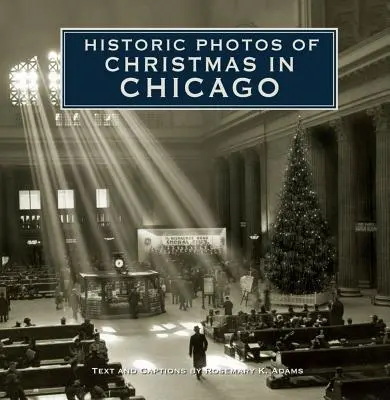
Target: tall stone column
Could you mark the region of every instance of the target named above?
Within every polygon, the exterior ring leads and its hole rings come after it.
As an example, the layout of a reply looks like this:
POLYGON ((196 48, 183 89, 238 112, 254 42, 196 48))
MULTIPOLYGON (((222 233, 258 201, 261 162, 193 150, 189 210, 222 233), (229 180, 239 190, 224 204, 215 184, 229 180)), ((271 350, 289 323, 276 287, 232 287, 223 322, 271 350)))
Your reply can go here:
POLYGON ((19 195, 16 183, 16 178, 17 178, 15 169, 6 168, 4 175, 5 201, 6 215, 5 225, 7 233, 7 248, 8 252, 7 256, 10 256, 14 261, 21 262, 20 241, 21 241, 20 232, 20 222, 18 208, 19 210, 19 195))
MULTIPOLYGON (((0 221, 4 221, 4 216, 5 212, 4 208, 5 204, 4 203, 4 193, 5 183, 3 173, 4 175, 4 170, 3 166, 0 166, 0 221)), ((5 228, 3 223, 1 223, 0 226, 0 257, 6 255, 5 253, 4 238, 5 240, 4 229, 5 228)))
POLYGON ((229 166, 227 160, 224 158, 217 158, 215 161, 215 201, 217 222, 219 227, 225 227, 229 226, 229 209, 230 205, 229 198, 230 193, 229 190, 229 166))
POLYGON ((317 193, 322 213, 326 219, 326 212, 327 208, 326 199, 326 149, 324 143, 321 142, 318 131, 311 128, 306 131, 309 148, 308 156, 312 172, 312 177, 314 189, 317 193))
POLYGON ((269 244, 269 221, 268 198, 268 155, 267 142, 263 141, 257 148, 259 159, 259 199, 260 205, 259 216, 260 228, 262 234, 261 237, 261 257, 264 257, 268 250, 269 244))
POLYGON ((237 260, 241 260, 241 228, 240 224, 241 220, 241 185, 240 156, 236 153, 229 156, 229 174, 230 210, 230 250, 231 258, 237 260))
POLYGON ((341 296, 355 297, 362 296, 358 287, 358 271, 356 261, 356 234, 355 230, 356 220, 356 188, 357 178, 355 169, 356 165, 356 157, 353 139, 353 128, 351 118, 344 118, 332 121, 331 125, 336 131, 338 143, 338 282, 337 280, 339 291, 341 296))
MULTIPOLYGON (((369 222, 373 221, 372 210, 372 190, 376 190, 371 186, 370 165, 370 146, 367 140, 368 138, 368 131, 358 131, 359 137, 357 150, 359 155, 359 160, 363 161, 357 163, 357 174, 358 178, 356 198, 357 200, 357 211, 356 218, 357 222, 369 222)), ((359 288, 370 288, 370 273, 372 258, 372 254, 374 250, 372 244, 372 237, 373 233, 369 232, 356 232, 357 250, 357 254, 358 282, 359 288)), ((371 131, 369 136, 372 136, 371 131)))
POLYGON ((372 111, 375 124, 376 136, 376 211, 377 231, 376 235, 377 249, 377 283, 378 293, 375 299, 375 303, 379 305, 390 305, 390 203, 389 205, 390 197, 390 104, 386 104, 372 111))
POLYGON ((260 215, 259 211, 260 207, 260 194, 259 190, 260 178, 260 173, 258 155, 252 148, 244 153, 245 179, 245 217, 247 230, 246 231, 246 258, 249 260, 256 255, 256 250, 261 239, 260 232, 261 234, 260 215), (255 241, 249 237, 255 234, 259 235, 259 239, 255 240, 255 241))

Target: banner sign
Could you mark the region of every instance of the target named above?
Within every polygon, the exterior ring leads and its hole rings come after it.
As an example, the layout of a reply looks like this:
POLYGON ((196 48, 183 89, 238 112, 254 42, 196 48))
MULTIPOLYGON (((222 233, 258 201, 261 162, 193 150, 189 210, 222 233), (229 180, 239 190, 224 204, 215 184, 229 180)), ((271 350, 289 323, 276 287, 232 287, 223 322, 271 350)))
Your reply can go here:
POLYGON ((377 229, 376 224, 375 222, 360 222, 355 224, 355 231, 358 232, 376 232, 377 229))
POLYGON ((255 277, 246 275, 247 276, 242 276, 240 279, 240 286, 242 291, 245 292, 251 293, 253 285, 254 279, 254 278, 255 277))
POLYGON ((337 29, 253 29, 91 29, 67 28, 61 30, 61 77, 62 85, 61 104, 63 109, 245 109, 283 109, 287 110, 306 109, 334 110, 338 108, 337 84, 338 80, 337 29))
POLYGON ((208 236, 167 236, 163 237, 163 244, 168 245, 174 245, 189 246, 202 245, 210 243, 210 237, 208 236))

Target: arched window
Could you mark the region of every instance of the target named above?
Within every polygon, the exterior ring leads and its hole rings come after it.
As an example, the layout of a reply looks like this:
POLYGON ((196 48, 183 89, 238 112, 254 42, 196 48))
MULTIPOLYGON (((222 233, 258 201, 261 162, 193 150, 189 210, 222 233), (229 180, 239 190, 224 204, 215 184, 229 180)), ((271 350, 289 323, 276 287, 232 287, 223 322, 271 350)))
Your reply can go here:
POLYGON ((38 61, 36 56, 26 62, 22 62, 16 65, 11 69, 9 77, 10 83, 10 97, 12 104, 17 106, 37 104, 38 98, 38 61))
MULTIPOLYGON (((38 101, 40 79, 43 79, 48 92, 50 103, 56 108, 60 108, 60 89, 61 85, 60 62, 60 54, 55 51, 51 51, 48 55, 47 63, 41 65, 41 69, 45 64, 46 71, 43 71, 42 78, 40 76, 38 66, 38 58, 35 56, 26 62, 22 62, 12 68, 9 75, 10 89, 10 97, 12 105, 16 106, 31 105, 37 105, 38 101)), ((80 112, 68 112, 57 110, 55 114, 55 122, 57 127, 74 127, 82 125, 81 116, 80 112)), ((119 125, 119 113, 96 112, 93 116, 95 125, 103 127, 115 127, 119 125)))

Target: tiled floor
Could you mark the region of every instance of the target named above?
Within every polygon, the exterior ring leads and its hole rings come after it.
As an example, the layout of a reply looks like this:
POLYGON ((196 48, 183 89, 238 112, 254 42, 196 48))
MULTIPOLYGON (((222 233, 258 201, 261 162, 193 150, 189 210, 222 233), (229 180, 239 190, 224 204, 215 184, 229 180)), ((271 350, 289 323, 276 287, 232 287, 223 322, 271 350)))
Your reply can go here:
MULTIPOLYGON (((159 316, 134 320, 93 321, 108 344, 110 360, 122 362, 123 368, 138 370, 136 374, 128 375, 127 379, 136 387, 137 394, 145 396, 146 400, 232 400, 244 396, 246 400, 272 399, 290 399, 311 400, 323 398, 324 388, 317 388, 270 391, 265 385, 265 376, 259 374, 235 376, 207 375, 205 380, 199 382, 189 374, 141 373, 140 369, 183 369, 188 370, 192 367, 191 360, 188 356, 188 342, 194 325, 204 318, 206 311, 201 309, 201 299, 195 299, 193 308, 187 311, 179 311, 177 306, 170 305, 170 295, 167 299, 167 313, 159 316)), ((53 299, 43 299, 30 301, 14 301, 12 305, 11 321, 3 326, 12 326, 14 322, 28 316, 38 325, 58 322, 64 314, 71 322, 70 310, 56 311, 53 299)), ((390 321, 390 308, 380 308, 372 306, 368 297, 354 299, 343 299, 346 311, 344 316, 353 318, 354 323, 368 321, 370 315, 377 314, 386 321, 390 321)), ((245 365, 223 355, 222 345, 209 342, 208 367, 218 369, 256 368, 260 365, 245 365)), ((239 294, 233 291, 232 298, 235 304, 239 304, 239 294)), ((60 396, 45 396, 45 400, 64 398, 60 396)), ((241 307, 236 307, 236 312, 241 307)))

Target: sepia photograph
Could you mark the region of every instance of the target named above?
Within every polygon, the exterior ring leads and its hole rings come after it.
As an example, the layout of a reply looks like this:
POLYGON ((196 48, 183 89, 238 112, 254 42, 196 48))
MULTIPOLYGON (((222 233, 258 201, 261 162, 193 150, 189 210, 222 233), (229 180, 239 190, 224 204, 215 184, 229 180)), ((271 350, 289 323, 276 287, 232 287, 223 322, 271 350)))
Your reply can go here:
POLYGON ((87 400, 92 399, 153 400, 290 400, 390 400, 390 275, 390 0, 0 0, 0 285, 0 397, 12 400, 87 400))

